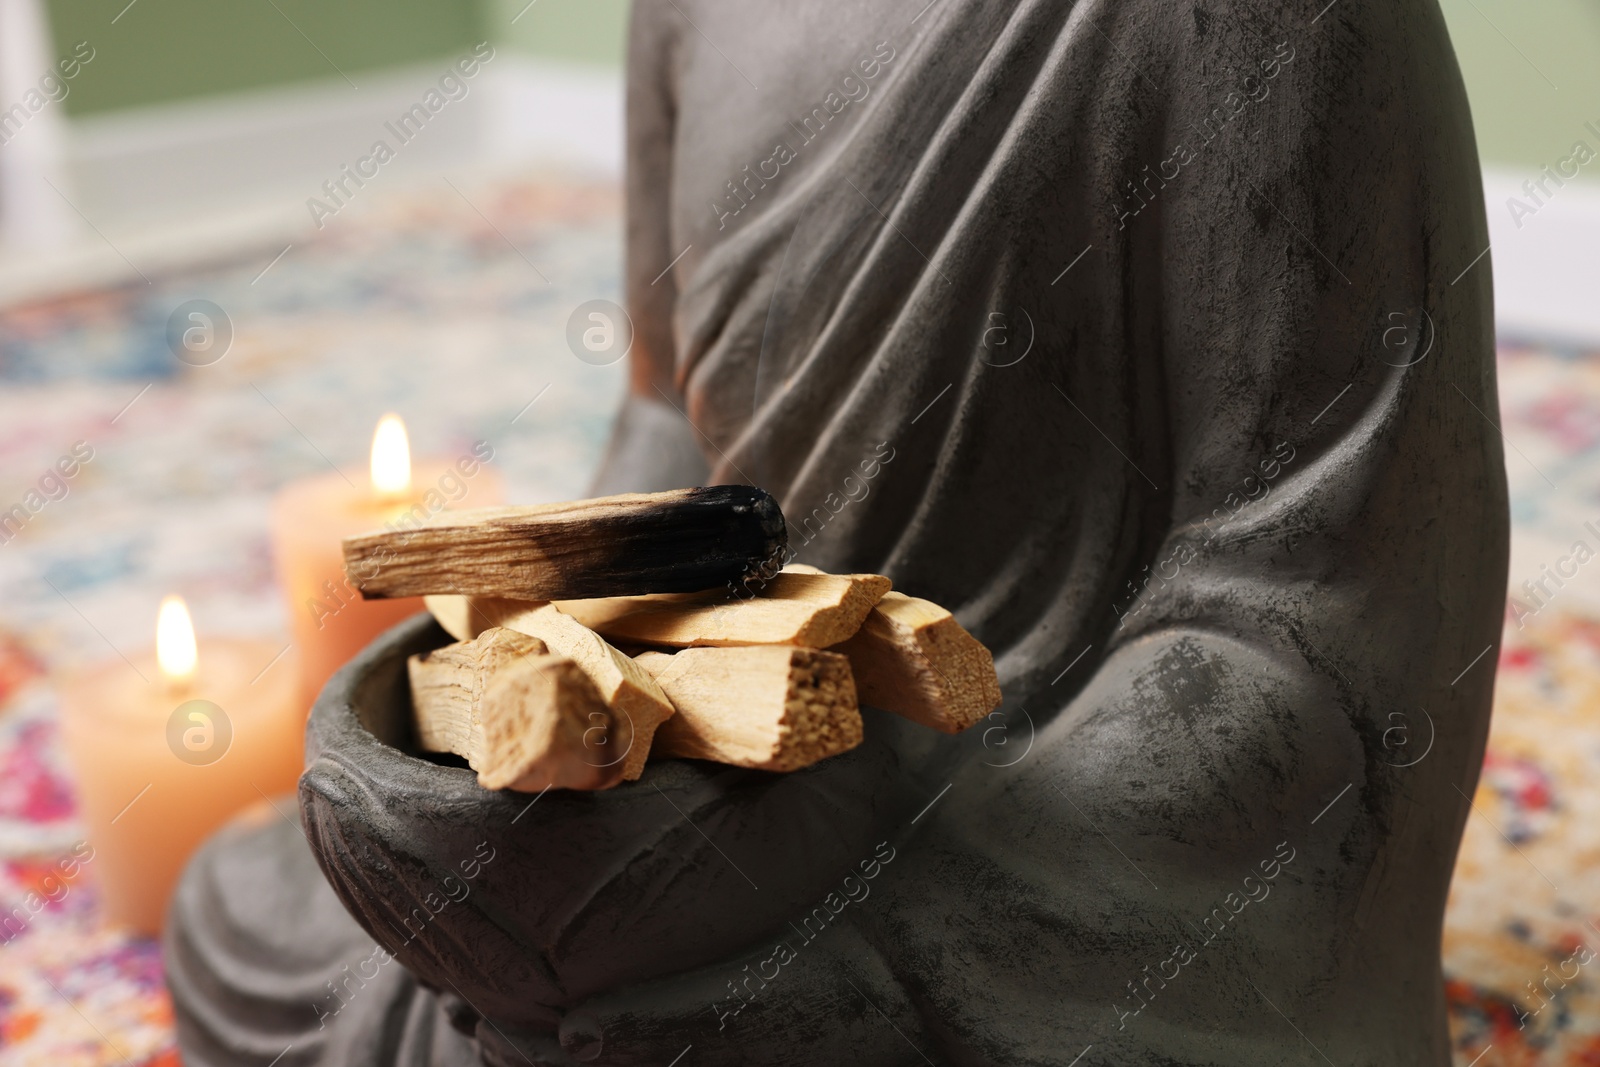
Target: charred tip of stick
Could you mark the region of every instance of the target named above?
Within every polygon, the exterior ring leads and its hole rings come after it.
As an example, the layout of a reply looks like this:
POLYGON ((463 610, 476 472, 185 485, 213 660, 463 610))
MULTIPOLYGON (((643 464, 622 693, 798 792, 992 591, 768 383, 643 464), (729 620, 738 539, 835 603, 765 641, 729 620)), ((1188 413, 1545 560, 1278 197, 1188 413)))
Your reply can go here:
POLYGON ((781 570, 787 555, 786 539, 780 539, 774 545, 767 557, 758 561, 751 561, 740 581, 745 588, 759 587, 771 579, 781 570))
POLYGON ((752 557, 740 579, 741 583, 763 582, 769 579, 781 569, 787 555, 787 524, 777 500, 769 493, 759 487, 744 485, 725 485, 696 490, 724 503, 730 503, 735 514, 748 514, 755 519, 766 554, 760 557, 752 557))

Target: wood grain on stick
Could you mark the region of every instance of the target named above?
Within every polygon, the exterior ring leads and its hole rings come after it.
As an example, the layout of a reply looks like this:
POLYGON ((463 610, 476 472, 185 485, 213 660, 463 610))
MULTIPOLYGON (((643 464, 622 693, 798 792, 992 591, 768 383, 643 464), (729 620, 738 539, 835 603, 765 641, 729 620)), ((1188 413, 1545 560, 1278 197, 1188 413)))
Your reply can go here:
POLYGON ((471 602, 474 598, 457 594, 437 594, 424 596, 424 604, 439 626, 457 641, 469 641, 476 637, 485 629, 490 628, 492 624, 482 623, 480 618, 474 618, 471 602))
POLYGON ((540 639, 507 631, 487 636, 482 640, 453 644, 408 659, 407 666, 412 695, 415 728, 420 747, 426 751, 455 753, 477 770, 482 760, 483 732, 480 710, 484 691, 490 678, 505 666, 523 658, 547 654, 548 649, 540 639))
POLYGON ((501 596, 533 600, 604 597, 640 593, 696 591, 739 583, 774 571, 787 543, 785 522, 776 502, 764 491, 748 486, 716 486, 649 494, 632 494, 546 505, 446 512, 409 528, 356 535, 342 542, 347 575, 366 599, 449 593, 501 596))
POLYGON ((550 654, 542 640, 502 628, 492 628, 475 639, 411 657, 408 662, 417 735, 424 750, 453 752, 466 758, 485 788, 536 792, 547 788, 602 789, 620 782, 624 764, 608 755, 631 746, 631 727, 627 720, 614 716, 586 672, 568 657, 550 654))
POLYGON ((834 649, 850 659, 861 701, 946 733, 958 733, 973 725, 1000 704, 1002 696, 990 651, 960 625, 949 611, 932 602, 889 591, 877 603, 857 633, 834 649))
POLYGON ((657 730, 652 756, 705 759, 735 766, 775 771, 793 771, 859 745, 864 733, 849 662, 843 655, 806 648, 775 646, 690 648, 673 654, 646 651, 635 658, 655 678, 678 711, 657 730))
POLYGON ((558 602, 557 607, 610 640, 678 648, 718 646, 781 645, 824 648, 847 639, 858 630, 873 607, 890 588, 889 579, 875 575, 837 575, 781 572, 762 584, 758 595, 744 598, 731 597, 724 589, 694 595, 630 597, 558 602))
POLYGON ((613 714, 631 723, 631 745, 613 754, 611 758, 623 760, 624 780, 638 780, 643 770, 657 726, 673 714, 673 705, 649 673, 588 628, 552 605, 496 597, 428 596, 425 602, 442 627, 460 640, 470 640, 488 628, 499 627, 538 638, 555 654, 572 659, 589 677, 613 714))

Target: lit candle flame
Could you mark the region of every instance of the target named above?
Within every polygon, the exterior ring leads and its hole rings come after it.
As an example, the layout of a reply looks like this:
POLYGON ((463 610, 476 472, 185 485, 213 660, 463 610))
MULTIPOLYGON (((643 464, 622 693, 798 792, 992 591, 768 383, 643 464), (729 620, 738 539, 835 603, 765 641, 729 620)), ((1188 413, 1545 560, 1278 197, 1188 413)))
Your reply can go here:
POLYGON ((398 415, 388 413, 378 422, 373 438, 370 461, 371 478, 374 490, 383 496, 396 496, 406 493, 411 485, 411 467, 409 443, 404 424, 398 415))
POLYGON ((195 634, 190 615, 182 598, 177 596, 167 596, 162 601, 158 612, 156 646, 158 664, 162 674, 170 685, 184 685, 193 680, 197 666, 197 648, 195 634))

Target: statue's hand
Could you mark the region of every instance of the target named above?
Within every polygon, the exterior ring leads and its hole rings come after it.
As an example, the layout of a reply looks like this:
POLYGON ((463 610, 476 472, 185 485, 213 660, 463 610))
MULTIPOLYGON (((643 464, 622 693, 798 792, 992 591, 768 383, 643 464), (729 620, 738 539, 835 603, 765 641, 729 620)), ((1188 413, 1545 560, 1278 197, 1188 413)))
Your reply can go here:
MULTIPOLYGON (((553 1033, 564 1013, 590 995, 696 969, 759 945, 807 914, 890 841, 931 795, 921 783, 928 755, 945 737, 868 708, 866 739, 859 748, 793 774, 772 774, 680 759, 650 764, 642 780, 599 792, 551 791, 543 795, 481 789, 470 771, 445 767, 405 754, 402 728, 376 718, 359 727, 342 708, 323 706, 312 737, 321 743, 300 783, 306 828, 328 880, 366 930, 431 987, 460 995, 483 1015, 511 1028, 553 1033)), ((403 694, 369 703, 400 720, 403 694)), ((420 645, 431 637, 420 629, 410 639, 420 645)))
POLYGON ((681 972, 744 952, 798 923, 825 899, 843 900, 846 875, 862 883, 864 867, 876 875, 898 829, 927 799, 901 765, 905 750, 895 740, 916 727, 871 711, 866 741, 856 749, 791 775, 748 771, 695 761, 666 761, 648 766, 644 779, 597 794, 549 793, 518 824, 512 850, 538 873, 520 884, 524 897, 542 898, 537 939, 562 994, 563 1007, 593 993, 681 972))

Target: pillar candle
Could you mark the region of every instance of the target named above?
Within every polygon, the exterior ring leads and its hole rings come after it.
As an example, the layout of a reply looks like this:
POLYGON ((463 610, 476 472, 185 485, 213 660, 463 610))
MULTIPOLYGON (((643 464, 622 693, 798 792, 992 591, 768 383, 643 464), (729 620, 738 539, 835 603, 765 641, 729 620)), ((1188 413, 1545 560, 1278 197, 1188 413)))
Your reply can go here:
POLYGON ((275 663, 280 643, 213 638, 197 644, 181 601, 171 597, 161 610, 157 649, 105 663, 67 681, 62 688, 61 720, 64 745, 76 778, 80 811, 94 858, 87 867, 101 886, 107 918, 152 936, 160 932, 167 903, 185 862, 201 842, 234 814, 266 797, 275 800, 285 817, 299 819, 291 793, 302 768, 304 720, 291 656, 275 663))
POLYGON ((404 427, 397 416, 387 415, 374 434, 369 482, 353 486, 337 472, 293 482, 278 492, 272 507, 271 539, 279 583, 300 660, 301 699, 307 710, 330 676, 383 630, 424 609, 420 598, 365 601, 345 577, 341 544, 344 536, 419 522, 449 507, 496 505, 501 502, 501 483, 495 471, 486 465, 494 450, 484 441, 454 460, 423 460, 412 470, 404 427))

